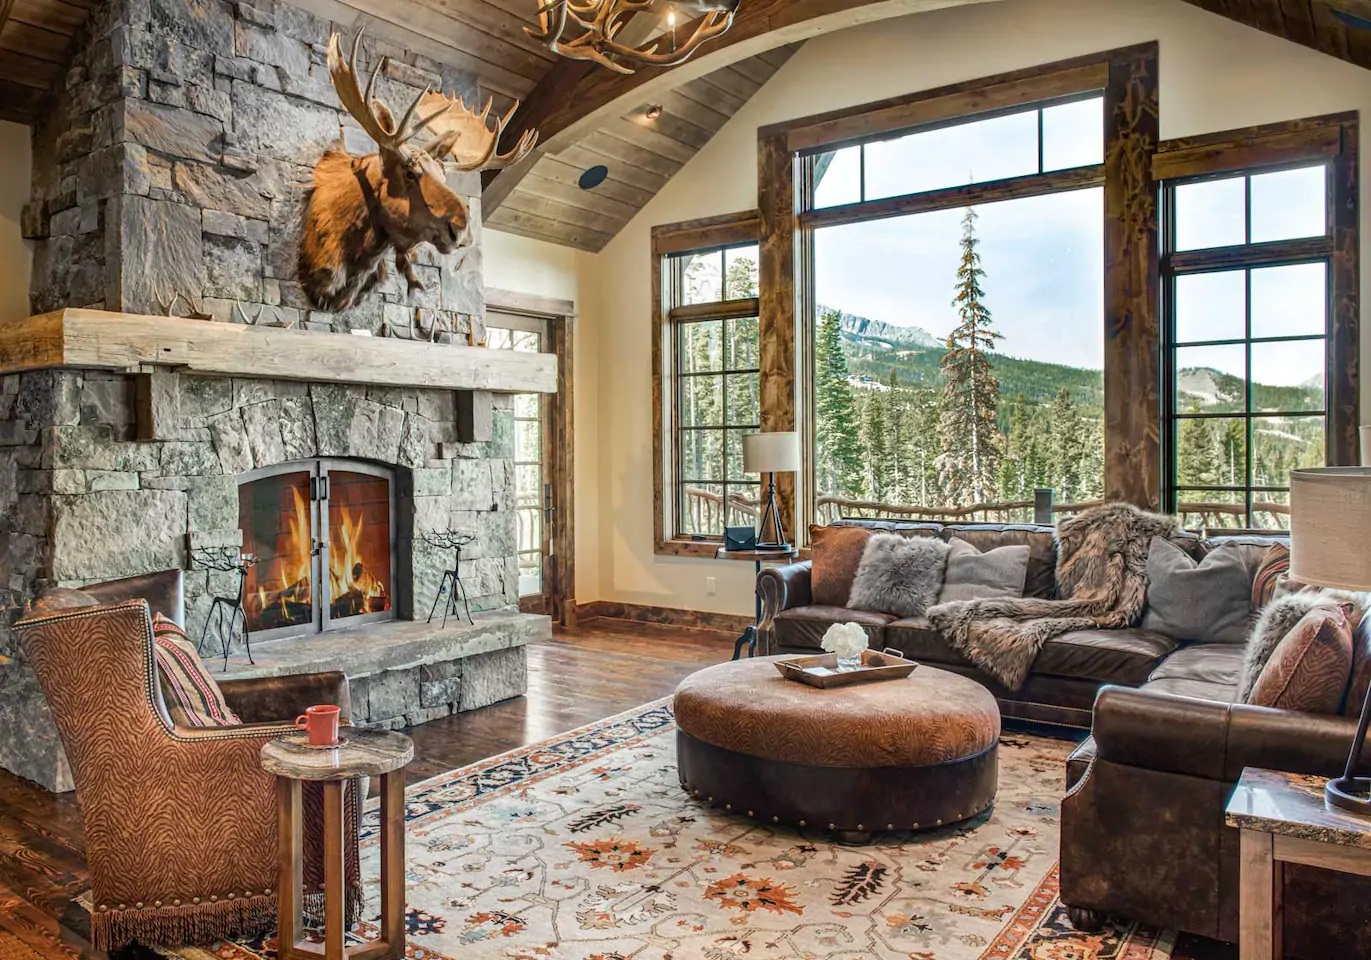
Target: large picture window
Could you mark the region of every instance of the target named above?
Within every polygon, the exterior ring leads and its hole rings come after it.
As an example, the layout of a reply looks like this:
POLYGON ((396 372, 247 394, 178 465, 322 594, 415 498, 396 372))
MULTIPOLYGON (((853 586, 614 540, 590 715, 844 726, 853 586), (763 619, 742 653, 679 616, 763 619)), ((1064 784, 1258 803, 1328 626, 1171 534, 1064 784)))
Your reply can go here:
POLYGON ((1166 339, 1167 467, 1171 505, 1191 527, 1287 528, 1290 470, 1327 463, 1328 366, 1332 292, 1330 265, 1333 227, 1330 214, 1331 163, 1325 161, 1272 170, 1170 181, 1164 190, 1164 327, 1166 339))
POLYGON ((761 429, 758 311, 758 252, 754 219, 739 226, 730 218, 720 233, 699 234, 686 224, 678 234, 659 227, 654 257, 660 288, 656 341, 659 364, 658 486, 662 511, 659 547, 664 552, 707 555, 717 549, 727 525, 754 526, 759 518, 759 476, 743 472, 742 438, 761 429), (692 241, 722 240, 707 246, 675 249, 692 241))
POLYGON ((805 159, 812 296, 808 304, 813 333, 811 422, 816 515, 824 523, 848 514, 1009 520, 1032 518, 1036 491, 1049 489, 1060 508, 1097 500, 1104 495, 1103 341, 1104 333, 1103 231, 1103 96, 1088 92, 986 117, 960 118, 932 127, 810 153, 805 159))

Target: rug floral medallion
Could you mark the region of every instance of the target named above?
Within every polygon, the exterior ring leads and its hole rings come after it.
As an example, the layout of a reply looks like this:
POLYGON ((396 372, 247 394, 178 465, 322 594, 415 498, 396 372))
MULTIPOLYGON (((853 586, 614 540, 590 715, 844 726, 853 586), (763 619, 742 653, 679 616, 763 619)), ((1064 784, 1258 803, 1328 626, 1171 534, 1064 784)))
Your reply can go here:
MULTIPOLYGON (((689 798, 676 779, 674 722, 667 700, 424 782, 407 792, 407 955, 415 960, 490 958, 509 960, 788 960, 1168 960, 1173 936, 1133 925, 1085 935, 1070 928, 1057 896, 1058 815, 1068 743, 1011 733, 1001 739, 999 791, 992 811, 959 825, 929 832, 878 834, 871 846, 836 845, 823 831, 798 831, 733 816, 689 798)), ((274 954, 274 938, 177 952, 179 957, 249 960, 274 954)), ((380 874, 377 817, 374 800, 363 826, 363 872, 370 881, 380 874)), ((350 936, 357 940, 374 938, 379 910, 373 883, 369 916, 350 936)))

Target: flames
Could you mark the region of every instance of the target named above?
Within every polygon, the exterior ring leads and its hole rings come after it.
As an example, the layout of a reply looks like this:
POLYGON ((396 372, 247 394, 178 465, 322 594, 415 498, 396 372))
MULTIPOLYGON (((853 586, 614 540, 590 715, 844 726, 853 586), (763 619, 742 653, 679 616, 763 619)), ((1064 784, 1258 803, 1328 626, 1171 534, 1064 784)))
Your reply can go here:
POLYGON ((336 526, 331 522, 331 540, 329 552, 329 573, 332 603, 336 609, 341 602, 355 613, 363 613, 386 609, 385 602, 386 593, 383 583, 369 571, 362 557, 363 521, 362 516, 355 516, 343 506, 336 526))
MULTIPOLYGON (((310 504, 301 487, 291 486, 292 509, 287 518, 286 527, 278 536, 275 545, 274 578, 271 569, 253 568, 252 574, 265 575, 262 580, 249 585, 249 613, 252 630, 308 623, 312 616, 312 546, 310 504)), ((388 530, 367 527, 361 512, 343 506, 329 510, 330 541, 328 554, 329 600, 330 615, 335 618, 388 610, 389 606, 386 584, 369 569, 365 557, 370 550, 369 538, 380 537, 383 542, 374 548, 389 553, 388 530)))

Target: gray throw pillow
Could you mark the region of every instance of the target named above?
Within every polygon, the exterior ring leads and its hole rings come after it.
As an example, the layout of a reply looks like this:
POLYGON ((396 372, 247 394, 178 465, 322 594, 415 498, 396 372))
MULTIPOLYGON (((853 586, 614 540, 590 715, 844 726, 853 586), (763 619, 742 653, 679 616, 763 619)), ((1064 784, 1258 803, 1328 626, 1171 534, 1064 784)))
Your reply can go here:
POLYGON ((947 543, 933 537, 906 537, 896 534, 879 534, 871 537, 866 545, 855 577, 847 606, 858 610, 887 613, 903 618, 920 616, 937 601, 943 579, 949 547, 947 543))
POLYGON ((1224 544, 1209 552, 1199 564, 1186 552, 1166 539, 1156 537, 1151 542, 1147 564, 1148 581, 1146 607, 1140 626, 1175 639, 1242 644, 1246 642, 1251 622, 1251 581, 1244 557, 1236 544, 1224 544))
POLYGON ((977 599, 1007 597, 1018 598, 1023 596, 1031 548, 1026 545, 1008 545, 995 548, 983 553, 966 541, 953 537, 950 542, 945 575, 937 603, 977 599))

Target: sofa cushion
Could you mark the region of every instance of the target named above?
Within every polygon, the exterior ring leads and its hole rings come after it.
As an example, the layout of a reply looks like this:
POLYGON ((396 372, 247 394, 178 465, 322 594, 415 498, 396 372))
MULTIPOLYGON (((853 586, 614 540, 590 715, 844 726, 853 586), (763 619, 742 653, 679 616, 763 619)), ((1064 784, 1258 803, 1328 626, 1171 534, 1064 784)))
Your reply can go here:
POLYGON ((946 570, 937 600, 939 604, 956 601, 999 597, 1022 598, 1031 549, 1026 545, 1003 545, 983 552, 961 538, 953 537, 949 542, 946 570))
POLYGON ((884 645, 884 627, 896 618, 888 614, 850 609, 846 607, 817 604, 786 609, 777 614, 774 621, 775 639, 780 646, 819 649, 822 638, 829 627, 836 623, 857 622, 866 630, 874 648, 881 649, 884 645))
POLYGON ((1002 546, 1029 546, 1029 557, 1022 596, 1050 599, 1056 595, 1055 577, 1056 547, 1054 532, 1051 527, 1031 525, 995 525, 947 524, 942 535, 947 539, 955 538, 963 540, 983 553, 1002 546))
POLYGON ((1145 629, 1157 631, 1180 640, 1203 640, 1244 645, 1250 628, 1251 574, 1239 546, 1226 544, 1212 551, 1199 564, 1183 550, 1166 539, 1153 537, 1146 562, 1148 579, 1146 606, 1141 624, 1145 629))
POLYGON ((810 530, 811 554, 811 595, 815 604, 842 607, 848 603, 852 586, 866 545, 872 534, 870 530, 856 526, 827 526, 811 525, 810 530))
POLYGON ((1193 643, 1184 645, 1172 653, 1151 673, 1149 680, 1183 680, 1223 686, 1231 686, 1235 695, 1241 673, 1245 651, 1242 646, 1201 643, 1193 643))
POLYGON ((1227 684, 1208 682, 1203 680, 1178 677, 1153 679, 1141 687, 1146 691, 1213 701, 1220 703, 1232 703, 1236 701, 1238 688, 1236 684, 1227 684))
POLYGON ((1352 666, 1352 638, 1350 625, 1344 612, 1335 606, 1325 605, 1310 610, 1281 640, 1262 669, 1247 699, 1249 704, 1311 713, 1336 714, 1342 706, 1352 666))
MULTIPOLYGON (((1135 686, 1145 681, 1161 659, 1176 648, 1176 642, 1163 635, 1138 629, 1106 630, 1093 629, 1072 632, 1050 639, 1045 643, 1032 668, 1032 676, 1048 676, 1135 686)), ((884 645, 900 650, 907 657, 935 664, 971 667, 971 662, 956 650, 952 649, 926 618, 909 618, 890 623, 885 630, 884 645)))

